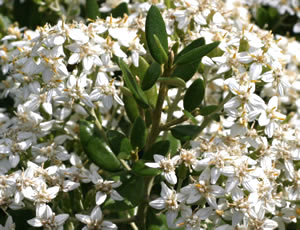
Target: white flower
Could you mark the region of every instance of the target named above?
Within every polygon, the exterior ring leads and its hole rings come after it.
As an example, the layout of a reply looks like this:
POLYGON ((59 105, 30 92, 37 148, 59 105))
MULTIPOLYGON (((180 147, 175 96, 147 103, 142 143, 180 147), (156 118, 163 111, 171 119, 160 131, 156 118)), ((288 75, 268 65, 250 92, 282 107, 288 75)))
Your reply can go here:
POLYGON ((154 153, 154 157, 155 163, 145 163, 146 166, 153 168, 160 168, 163 170, 162 175, 164 176, 168 183, 172 184, 176 184, 177 182, 177 178, 175 172, 176 166, 178 162, 179 158, 178 154, 171 159, 169 157, 165 157, 161 155, 155 154, 154 153))
POLYGON ((174 225, 175 218, 177 217, 179 208, 176 191, 172 190, 163 182, 161 182, 161 190, 160 197, 150 202, 149 205, 154 208, 160 210, 166 209, 168 211, 166 212, 167 222, 169 227, 173 227, 174 225))
POLYGON ((103 72, 98 72, 97 77, 94 88, 90 95, 92 101, 94 101, 101 100, 104 106, 107 111, 112 108, 113 103, 113 99, 121 105, 124 105, 123 102, 118 95, 114 85, 114 80, 109 78, 107 74, 103 72))
POLYGON ((123 200, 123 197, 114 189, 117 188, 122 184, 120 181, 118 182, 103 180, 103 178, 95 171, 93 171, 91 177, 92 177, 92 181, 94 184, 97 192, 96 195, 96 205, 100 205, 106 201, 108 195, 110 195, 111 199, 119 201, 123 200))
POLYGON ((278 126, 277 121, 281 120, 282 122, 286 117, 285 115, 278 112, 277 113, 278 103, 278 98, 277 96, 273 96, 269 101, 268 105, 267 105, 266 109, 261 111, 261 114, 258 121, 260 126, 266 126, 265 128, 265 132, 269 138, 273 136, 274 131, 278 126))
POLYGON ((207 202, 213 207, 217 209, 216 197, 219 197, 224 195, 225 193, 223 188, 217 185, 211 185, 210 182, 210 177, 211 173, 209 168, 206 168, 201 174, 198 179, 198 183, 190 184, 182 188, 181 189, 178 198, 180 202, 185 202, 188 204, 192 204, 198 201, 202 197, 206 198, 207 202))
POLYGON ((81 230, 87 230, 89 229, 94 230, 98 229, 105 230, 117 230, 117 226, 114 224, 112 222, 103 220, 103 215, 101 210, 99 206, 96 206, 92 211, 90 216, 81 214, 77 214, 75 215, 78 220, 87 225, 81 230))
POLYGON ((200 227, 204 227, 203 224, 203 220, 207 219, 213 213, 213 209, 212 207, 202 208, 193 213, 193 211, 190 206, 183 206, 183 207, 181 210, 181 216, 176 222, 176 227, 185 227, 186 230, 198 230, 202 228, 200 227))
POLYGON ((38 204, 36 207, 36 217, 27 221, 31 226, 38 227, 43 227, 46 229, 53 229, 62 230, 64 229, 63 225, 65 221, 69 218, 69 214, 63 214, 55 215, 55 213, 53 213, 51 209, 48 205, 44 204, 38 204))
POLYGON ((229 111, 234 110, 241 106, 246 109, 247 112, 257 111, 258 110, 259 111, 265 108, 265 103, 262 98, 255 94, 255 84, 251 83, 248 83, 244 85, 239 84, 236 79, 232 78, 230 78, 225 81, 228 85, 230 89, 230 90, 235 96, 228 101, 224 106, 225 110, 231 112, 229 111))

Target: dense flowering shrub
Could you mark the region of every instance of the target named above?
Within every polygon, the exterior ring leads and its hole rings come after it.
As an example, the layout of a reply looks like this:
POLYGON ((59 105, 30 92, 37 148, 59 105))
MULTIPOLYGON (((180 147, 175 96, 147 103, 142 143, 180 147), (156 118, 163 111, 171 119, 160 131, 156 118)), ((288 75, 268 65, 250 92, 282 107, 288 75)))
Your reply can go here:
MULTIPOLYGON (((300 45, 297 40, 273 33, 256 25, 250 15, 252 8, 267 1, 176 0, 172 1, 105 1, 98 11, 97 1, 79 2, 87 7, 86 16, 91 19, 70 22, 65 16, 54 25, 47 24, 31 30, 12 24, 1 39, 0 56, 2 79, 0 86, 2 98, 11 98, 12 106, 0 109, 0 201, 3 229, 42 227, 46 229, 201 229, 283 229, 287 226, 299 227, 300 205, 300 72, 300 45)), ((267 3, 281 14, 287 12, 299 16, 299 3, 293 1, 277 4, 267 3)), ((37 1, 41 6, 53 8, 49 1, 37 1)), ((55 1, 57 7, 71 4, 67 1, 55 1)), ((295 33, 299 32, 299 23, 293 27, 295 33)))

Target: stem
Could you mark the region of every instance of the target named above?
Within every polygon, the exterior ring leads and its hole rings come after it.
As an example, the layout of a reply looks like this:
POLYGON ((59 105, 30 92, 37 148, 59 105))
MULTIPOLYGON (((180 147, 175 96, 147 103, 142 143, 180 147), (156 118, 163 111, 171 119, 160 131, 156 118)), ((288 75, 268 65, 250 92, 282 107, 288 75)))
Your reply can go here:
POLYGON ((138 209, 137 218, 137 225, 139 230, 146 230, 146 220, 148 208, 148 203, 150 195, 154 180, 155 177, 154 176, 152 177, 145 178, 145 187, 146 185, 145 197, 140 206, 138 209))
POLYGON ((147 152, 147 151, 155 141, 157 137, 159 134, 159 127, 161 116, 162 110, 162 106, 168 89, 166 85, 161 83, 159 93, 155 109, 154 109, 152 117, 152 121, 153 121, 151 130, 147 140, 145 148, 145 152, 147 152))

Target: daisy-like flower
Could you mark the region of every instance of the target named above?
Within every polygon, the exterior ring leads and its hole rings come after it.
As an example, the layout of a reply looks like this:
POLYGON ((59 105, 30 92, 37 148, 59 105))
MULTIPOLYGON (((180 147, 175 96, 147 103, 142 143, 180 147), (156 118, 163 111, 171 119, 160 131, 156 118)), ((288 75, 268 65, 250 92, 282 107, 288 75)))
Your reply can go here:
POLYGON ((196 158, 199 156, 199 152, 193 149, 185 150, 187 149, 181 149, 180 153, 180 157, 179 162, 184 164, 184 165, 192 170, 192 169, 197 170, 197 166, 199 162, 200 161, 196 158))
POLYGON ((109 78, 107 74, 103 72, 98 72, 97 77, 94 88, 90 95, 92 101, 94 101, 101 100, 105 108, 105 109, 109 110, 112 107, 113 103, 113 99, 121 105, 124 105, 122 100, 120 98, 117 93, 117 91, 115 88, 113 79, 109 79, 109 78))
POLYGON ((118 182, 104 180, 96 171, 93 171, 92 176, 92 181, 95 185, 97 191, 96 196, 96 205, 100 205, 105 202, 106 198, 107 200, 108 195, 110 195, 111 199, 119 201, 123 200, 123 197, 114 189, 118 187, 122 184, 119 180, 118 182))
POLYGON ((160 168, 163 170, 162 174, 167 181, 169 183, 173 185, 177 183, 177 178, 175 172, 176 166, 180 157, 180 156, 177 155, 170 159, 169 155, 168 157, 161 156, 163 155, 154 154, 154 157, 155 163, 146 163, 145 165, 152 168, 160 168))
POLYGON ((167 210, 166 214, 168 226, 170 227, 174 226, 174 222, 178 214, 179 206, 177 199, 177 196, 176 191, 173 190, 169 188, 168 187, 164 182, 161 182, 161 197, 158 198, 150 202, 149 205, 154 208, 160 210, 166 209, 167 210))
POLYGON ((269 102, 265 109, 261 111, 261 114, 258 121, 260 126, 266 126, 265 128, 265 132, 269 138, 273 136, 274 130, 279 126, 277 122, 281 120, 281 121, 285 120, 286 116, 285 115, 280 113, 277 111, 278 105, 278 98, 277 96, 273 96, 269 101, 269 102))
POLYGON ((113 223, 112 222, 103 220, 103 215, 101 210, 99 206, 96 206, 92 211, 90 216, 81 214, 77 214, 75 215, 78 220, 83 223, 87 225, 81 229, 84 230, 90 230, 88 229, 94 230, 98 229, 105 230, 114 230, 118 229, 116 225, 113 223))
POLYGON ((225 110, 231 112, 229 111, 234 110, 241 106, 245 108, 247 112, 251 112, 257 110, 261 111, 260 110, 264 109, 265 105, 265 103, 262 98, 255 94, 255 84, 251 83, 240 85, 235 78, 230 78, 225 81, 228 85, 230 89, 230 90, 235 96, 227 102, 224 106, 225 110))
POLYGON ((217 205, 216 198, 217 197, 223 196, 225 193, 223 188, 217 185, 212 185, 210 184, 210 180, 211 172, 209 168, 206 168, 201 174, 199 177, 198 182, 193 183, 195 184, 190 184, 182 188, 179 193, 178 198, 180 202, 185 202, 188 204, 192 204, 198 201, 201 197, 205 197, 208 203, 213 207, 217 209, 217 205))
POLYGON ((70 214, 63 214, 55 215, 55 214, 48 205, 44 204, 38 204, 36 208, 36 217, 27 221, 28 223, 29 224, 34 227, 44 227, 44 229, 53 229, 62 230, 64 229, 63 225, 66 220, 68 219, 69 215, 70 214))
POLYGON ((210 207, 205 208, 197 210, 198 211, 193 211, 190 206, 183 206, 182 210, 181 211, 181 216, 176 222, 176 227, 185 227, 186 230, 197 230, 202 229, 205 218, 206 219, 213 213, 213 209, 210 207))

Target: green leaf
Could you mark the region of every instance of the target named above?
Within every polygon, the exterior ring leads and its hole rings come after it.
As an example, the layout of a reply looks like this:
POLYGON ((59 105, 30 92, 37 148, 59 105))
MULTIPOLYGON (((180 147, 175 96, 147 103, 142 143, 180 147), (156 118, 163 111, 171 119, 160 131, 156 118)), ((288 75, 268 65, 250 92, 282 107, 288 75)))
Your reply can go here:
POLYGON ((86 121, 82 120, 80 122, 80 131, 79 135, 82 146, 85 152, 90 160, 97 165, 102 169, 109 171, 117 171, 121 169, 121 165, 120 162, 112 151, 109 147, 103 140, 96 136, 95 136, 93 131, 92 131, 90 123, 86 121))
POLYGON ((171 132, 174 137, 182 141, 186 141, 191 140, 195 137, 196 137, 200 130, 200 128, 199 126, 191 125, 179 125, 172 128, 171 127, 171 132))
POLYGON ((128 14, 127 15, 129 14, 128 7, 127 3, 124 2, 120 4, 115 8, 111 11, 111 13, 112 17, 116 18, 119 17, 124 17, 124 14, 128 14))
POLYGON ((205 116, 209 115, 217 110, 218 106, 216 105, 209 105, 207 106, 206 106, 202 108, 201 107, 200 114, 200 115, 205 116))
POLYGON ((188 111, 192 111, 200 105, 204 97, 205 92, 205 88, 204 81, 201 79, 196 79, 192 84, 187 90, 184 97, 183 101, 184 109, 188 111))
POLYGON ((118 191, 122 197, 129 201, 133 206, 137 206, 144 198, 144 188, 145 190, 144 182, 144 178, 140 176, 138 176, 132 175, 130 178, 123 181, 122 180, 122 184, 119 188, 118 191))
POLYGON ((144 93, 137 83, 135 78, 132 74, 127 65, 122 59, 119 59, 119 65, 121 70, 123 74, 124 81, 126 85, 132 93, 137 102, 140 106, 144 108, 148 108, 149 106, 147 100, 147 99, 144 93))
POLYGON ((141 117, 137 117, 133 125, 131 132, 130 139, 133 149, 137 148, 141 150, 144 146, 146 142, 147 131, 145 122, 144 121, 141 117))
POLYGON ((97 16, 99 16, 99 7, 97 1, 98 0, 87 0, 86 3, 86 7, 85 11, 86 17, 87 18, 95 20, 97 19, 97 16))
POLYGON ((161 43, 159 39, 156 34, 153 35, 154 39, 154 40, 156 44, 157 48, 161 55, 162 61, 161 65, 163 63, 167 63, 168 60, 168 56, 161 43))
POLYGON ((145 162, 143 160, 139 160, 133 164, 132 169, 133 173, 139 176, 155 176, 161 174, 161 170, 153 168, 151 168, 145 165, 145 162))
POLYGON ((161 74, 161 65, 156 62, 153 62, 148 69, 142 82, 141 86, 143 90, 147 90, 151 88, 155 83, 160 76, 161 74))
POLYGON ((143 155, 143 159, 148 160, 153 160, 153 155, 156 154, 165 155, 169 152, 170 146, 170 141, 168 140, 161 140, 163 141, 159 141, 152 145, 148 151, 143 155))
POLYGON ((176 56, 174 61, 176 62, 177 59, 185 54, 186 54, 194 49, 198 48, 204 45, 205 45, 205 40, 202 36, 201 38, 199 38, 193 41, 187 46, 176 56))
POLYGON ((191 50, 180 56, 173 62, 176 64, 189 64, 197 62, 199 63, 201 61, 202 57, 206 55, 218 46, 220 42, 218 41, 216 42, 215 42, 205 45, 199 47, 191 50))
POLYGON ((128 155, 132 151, 132 147, 128 138, 123 134, 115 130, 110 130, 107 132, 107 136, 109 143, 109 144, 112 150, 115 154, 120 154, 118 153, 123 152, 127 154, 128 155))
POLYGON ((149 67, 149 65, 147 61, 141 56, 139 56, 139 65, 140 66, 136 67, 133 65, 131 65, 130 69, 133 75, 134 76, 138 76, 141 82, 142 82, 147 71, 149 67))
POLYGON ((172 74, 172 76, 174 76, 178 77, 182 79, 186 82, 192 78, 197 71, 199 64, 199 62, 194 62, 196 63, 191 63, 179 65, 176 65, 174 70, 172 74))
POLYGON ((181 87, 185 88, 186 86, 185 82, 180 78, 176 77, 169 78, 165 77, 159 77, 157 81, 165 84, 170 86, 179 87, 177 88, 181 87))
POLYGON ((198 124, 198 122, 194 116, 192 115, 194 114, 192 114, 186 110, 183 110, 184 115, 190 120, 193 122, 191 123, 198 124))
POLYGON ((156 104, 158 96, 157 90, 157 86, 155 85, 153 85, 150 89, 145 91, 146 96, 151 107, 154 108, 156 104))
POLYGON ((80 131, 79 129, 80 135, 80 142, 84 145, 82 146, 87 146, 88 143, 90 139, 94 134, 94 124, 85 120, 81 120, 79 121, 79 125, 80 131))
POLYGON ((88 156, 90 160, 100 167, 102 169, 104 169, 108 171, 117 171, 121 169, 121 165, 120 162, 112 151, 106 143, 104 142, 99 138, 95 137, 91 137, 91 139, 86 147, 83 147, 87 150, 85 151, 88 156))
POLYGON ((154 5, 153 4, 148 12, 146 19, 145 31, 147 44, 150 51, 151 55, 159 64, 163 64, 167 62, 165 58, 167 53, 168 53, 168 39, 166 31, 166 27, 163 19, 158 8, 154 5), (156 40, 154 35, 156 35, 157 39, 156 40))
POLYGON ((133 96, 131 96, 123 94, 123 100, 126 113, 128 117, 131 122, 134 122, 135 120, 139 115, 139 111, 138 106, 133 96))
POLYGON ((259 7, 257 10, 256 15, 257 24, 261 27, 263 28, 265 25, 266 24, 267 24, 269 19, 268 15, 268 11, 264 8, 263 7, 259 7))

